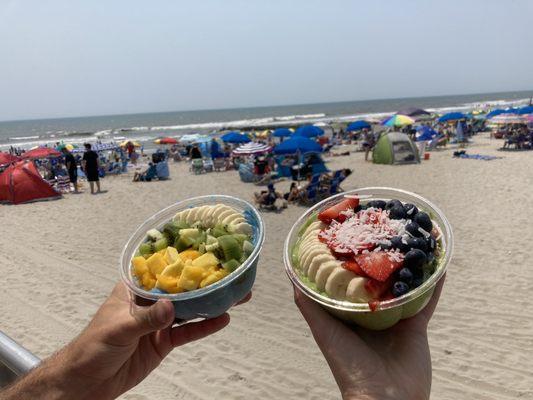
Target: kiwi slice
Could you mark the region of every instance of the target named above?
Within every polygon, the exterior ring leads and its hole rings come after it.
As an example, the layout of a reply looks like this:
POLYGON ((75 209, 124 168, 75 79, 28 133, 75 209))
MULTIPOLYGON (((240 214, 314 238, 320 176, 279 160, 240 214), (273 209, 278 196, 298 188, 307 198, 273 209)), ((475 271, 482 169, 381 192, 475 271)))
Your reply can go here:
POLYGON ((241 263, 235 259, 229 259, 231 260, 222 263, 222 267, 228 271, 228 272, 232 272, 236 269, 241 265, 241 263))
POLYGON ((166 238, 164 237, 162 237, 156 241, 153 246, 155 252, 163 250, 167 248, 168 246, 168 242, 166 238))
POLYGON ((152 229, 148 231, 147 234, 148 239, 155 242, 163 237, 162 233, 156 229, 152 229))
POLYGON ((181 236, 175 241, 174 246, 178 251, 179 252, 181 252, 188 249, 188 248, 192 247, 195 242, 195 239, 185 236, 181 236))
POLYGON ((248 257, 253 252, 254 248, 253 244, 247 240, 246 239, 243 243, 243 251, 245 256, 248 257))
POLYGON ((199 231, 199 234, 194 240, 193 248, 197 250, 199 250, 199 249, 201 245, 204 245, 204 249, 207 236, 207 235, 205 231, 199 231))
POLYGON ((182 221, 173 221, 172 223, 179 229, 177 230, 186 229, 190 228, 190 227, 186 222, 182 221))
POLYGON ((144 242, 146 243, 142 243, 139 247, 138 250, 141 255, 145 257, 152 255, 154 251, 152 243, 144 242))
POLYGON ((232 234, 233 238, 234 237, 242 246, 244 242, 249 239, 248 235, 244 234, 232 234))
POLYGON ((162 232, 164 237, 166 237, 169 243, 173 243, 179 235, 180 228, 173 222, 169 222, 163 226, 163 228, 162 232))
POLYGON ((242 256, 243 252, 241 246, 237 240, 231 235, 224 235, 217 238, 219 246, 224 256, 224 260, 228 261, 232 259, 239 260, 242 256))
POLYGON ((217 238, 224 235, 228 235, 228 231, 226 230, 224 225, 220 224, 216 224, 211 230, 210 234, 216 238, 217 238))

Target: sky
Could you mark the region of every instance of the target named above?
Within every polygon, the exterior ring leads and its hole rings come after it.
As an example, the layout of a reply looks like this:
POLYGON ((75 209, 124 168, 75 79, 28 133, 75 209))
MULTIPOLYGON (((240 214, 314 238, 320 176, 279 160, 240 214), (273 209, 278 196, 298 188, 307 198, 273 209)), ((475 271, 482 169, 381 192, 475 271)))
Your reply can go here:
POLYGON ((531 19, 533 4, 532 0, 321 0, 168 0, 98 0, 0 0, 0 120, 244 107, 522 90, 533 90, 533 60, 531 19))

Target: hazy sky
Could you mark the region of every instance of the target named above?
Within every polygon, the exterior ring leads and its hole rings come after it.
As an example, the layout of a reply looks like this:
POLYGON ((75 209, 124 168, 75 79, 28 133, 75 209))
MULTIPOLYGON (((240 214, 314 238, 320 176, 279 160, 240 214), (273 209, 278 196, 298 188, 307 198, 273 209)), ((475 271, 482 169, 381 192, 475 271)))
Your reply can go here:
POLYGON ((270 105, 533 89, 533 0, 321 0, 191 0, 187 1, 125 0, 0 0, 0 120, 15 119, 270 105))

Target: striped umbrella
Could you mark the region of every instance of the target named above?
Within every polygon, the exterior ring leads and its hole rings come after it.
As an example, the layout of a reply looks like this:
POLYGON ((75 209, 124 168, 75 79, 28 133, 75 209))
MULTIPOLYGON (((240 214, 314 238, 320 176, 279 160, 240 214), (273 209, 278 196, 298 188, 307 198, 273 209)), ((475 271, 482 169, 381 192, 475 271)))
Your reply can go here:
POLYGON ((398 114, 397 114, 388 118, 382 122, 382 125, 390 127, 398 127, 415 124, 415 120, 412 118, 404 115, 398 114))
POLYGON ((509 124, 526 124, 529 122, 528 121, 527 117, 519 115, 513 114, 500 114, 490 119, 490 122, 496 124, 502 125, 509 124))
MULTIPOLYGON (((93 144, 90 149, 96 152, 105 151, 109 151, 118 149, 119 147, 117 144, 113 143, 96 143, 98 144, 93 144)), ((77 148, 72 150, 72 153, 84 153, 86 149, 84 149, 77 148)))
POLYGON ((125 140, 118 145, 121 147, 126 147, 130 141, 132 143, 134 147, 142 147, 140 143, 137 141, 127 140, 125 140))
POLYGON ((176 144, 179 142, 174 138, 168 137, 164 137, 154 140, 155 145, 156 144, 162 145, 165 144, 176 144))
POLYGON ((252 142, 251 142, 240 146, 234 150, 233 151, 233 155, 247 155, 258 154, 268 152, 269 152, 273 149, 270 146, 263 144, 252 142))

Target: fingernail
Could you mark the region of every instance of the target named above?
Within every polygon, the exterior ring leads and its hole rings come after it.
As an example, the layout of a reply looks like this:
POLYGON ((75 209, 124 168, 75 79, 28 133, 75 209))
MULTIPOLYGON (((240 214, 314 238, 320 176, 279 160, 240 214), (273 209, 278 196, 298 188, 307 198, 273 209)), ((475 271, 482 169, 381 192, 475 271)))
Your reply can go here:
POLYGON ((156 307, 155 314, 155 318, 158 324, 163 324, 170 320, 168 302, 166 301, 161 301, 161 304, 156 307))

